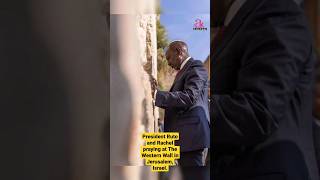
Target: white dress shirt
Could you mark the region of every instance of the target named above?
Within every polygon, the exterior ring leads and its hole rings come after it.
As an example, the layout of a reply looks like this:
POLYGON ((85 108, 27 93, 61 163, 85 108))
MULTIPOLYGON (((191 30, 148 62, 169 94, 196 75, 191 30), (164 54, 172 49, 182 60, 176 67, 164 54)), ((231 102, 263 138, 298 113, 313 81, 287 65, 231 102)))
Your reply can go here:
POLYGON ((191 57, 189 57, 183 61, 180 67, 180 70, 184 67, 187 62, 191 57))

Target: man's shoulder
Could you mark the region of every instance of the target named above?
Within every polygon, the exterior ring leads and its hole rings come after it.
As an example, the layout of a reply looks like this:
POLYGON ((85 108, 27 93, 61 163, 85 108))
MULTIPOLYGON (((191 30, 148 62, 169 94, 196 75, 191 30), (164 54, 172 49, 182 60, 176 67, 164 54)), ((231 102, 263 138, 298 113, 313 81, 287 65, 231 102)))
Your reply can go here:
POLYGON ((202 66, 203 68, 204 65, 202 61, 194 59, 189 60, 191 61, 191 67, 195 67, 202 66))
MULTIPOLYGON (((251 17, 252 18, 247 18, 255 23, 250 27, 257 27, 257 25, 266 24, 270 24, 273 26, 277 26, 281 25, 284 26, 288 24, 286 22, 290 21, 294 22, 299 23, 302 21, 307 20, 303 17, 305 16, 303 11, 301 7, 293 0, 284 0, 276 1, 265 0, 258 4, 257 6, 253 12, 247 17, 251 17)), ((294 27, 290 27, 290 29, 294 29, 294 27)), ((307 26, 306 22, 305 23, 307 26)))
POLYGON ((199 60, 192 59, 190 63, 190 64, 188 72, 190 74, 197 74, 203 76, 207 76, 208 74, 208 73, 205 67, 203 62, 199 60))
MULTIPOLYGON (((273 51, 274 49, 280 51, 288 53, 296 58, 305 60, 305 57, 309 57, 311 45, 312 45, 312 36, 309 30, 305 16, 301 9, 293 0, 273 1, 263 0, 254 11, 245 18, 242 28, 238 29, 239 33, 232 39, 238 40, 235 47, 237 51, 242 54, 247 52, 253 54, 251 50, 259 50, 259 47, 264 47, 265 51, 260 51, 258 52, 268 53, 268 50, 273 51), (299 51, 295 50, 299 47, 299 51)), ((234 56, 231 52, 230 56, 234 56)))

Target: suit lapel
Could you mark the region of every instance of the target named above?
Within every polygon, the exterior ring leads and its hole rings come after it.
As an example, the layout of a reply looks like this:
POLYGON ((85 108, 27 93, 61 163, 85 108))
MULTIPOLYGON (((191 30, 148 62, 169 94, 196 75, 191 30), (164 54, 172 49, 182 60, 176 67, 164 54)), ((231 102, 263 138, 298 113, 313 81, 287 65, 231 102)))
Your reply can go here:
POLYGON ((183 75, 184 74, 188 71, 187 70, 191 64, 193 60, 193 58, 190 58, 183 68, 179 71, 181 71, 177 77, 175 79, 170 89, 171 92, 176 82, 180 80, 183 75))
MULTIPOLYGON (((225 27, 224 34, 224 36, 220 42, 218 42, 217 46, 213 49, 211 51, 213 55, 213 62, 210 64, 216 64, 217 62, 217 58, 222 51, 223 53, 223 51, 226 46, 230 41, 233 37, 237 31, 241 26, 250 13, 254 11, 257 7, 265 1, 266 0, 247 0, 243 5, 227 27, 225 27)), ((212 48, 214 47, 212 46, 211 46, 212 48)))

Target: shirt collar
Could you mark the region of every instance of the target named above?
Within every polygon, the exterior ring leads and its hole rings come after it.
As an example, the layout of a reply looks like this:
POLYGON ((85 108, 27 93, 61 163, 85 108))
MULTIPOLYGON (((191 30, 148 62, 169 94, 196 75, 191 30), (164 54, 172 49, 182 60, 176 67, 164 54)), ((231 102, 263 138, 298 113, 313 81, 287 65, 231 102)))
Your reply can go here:
POLYGON ((187 62, 191 57, 189 57, 183 61, 181 65, 180 70, 184 67, 187 62))
POLYGON ((224 22, 224 26, 228 26, 237 13, 246 1, 247 0, 235 0, 232 4, 228 11, 224 22))

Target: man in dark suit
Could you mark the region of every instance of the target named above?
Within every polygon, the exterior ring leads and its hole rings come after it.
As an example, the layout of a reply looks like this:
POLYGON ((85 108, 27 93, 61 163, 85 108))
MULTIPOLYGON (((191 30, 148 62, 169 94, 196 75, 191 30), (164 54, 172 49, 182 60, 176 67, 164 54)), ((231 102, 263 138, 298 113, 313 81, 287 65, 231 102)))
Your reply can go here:
MULTIPOLYGON (((312 136, 312 104, 314 53, 311 36, 306 24, 306 20, 300 7, 292 0, 234 0, 226 4, 230 12, 217 14, 225 16, 212 23, 213 25, 226 26, 219 31, 212 50, 211 75, 211 93, 212 97, 211 112, 213 127, 213 176, 215 180, 318 180, 318 175, 312 136)), ((214 2, 212 8, 219 8, 214 2)), ((217 1, 223 3, 227 1, 217 1)))
POLYGON ((175 41, 170 44, 166 53, 166 57, 169 66, 179 71, 176 76, 170 91, 163 91, 157 90, 155 97, 155 105, 161 108, 165 109, 164 126, 164 132, 179 132, 180 138, 175 144, 180 146, 180 159, 178 160, 179 164, 182 168, 182 173, 185 179, 207 179, 208 175, 200 170, 198 172, 196 167, 200 167, 205 165, 206 150, 210 147, 210 132, 209 123, 208 100, 208 88, 209 84, 208 79, 208 74, 201 61, 195 60, 189 56, 186 43, 179 41, 175 41), (188 166, 192 168, 184 168, 188 166))

